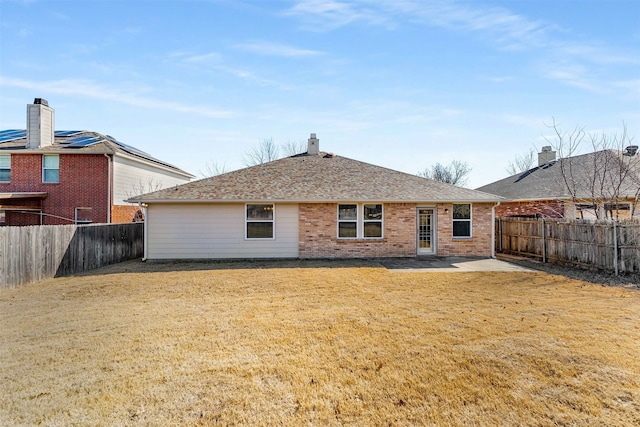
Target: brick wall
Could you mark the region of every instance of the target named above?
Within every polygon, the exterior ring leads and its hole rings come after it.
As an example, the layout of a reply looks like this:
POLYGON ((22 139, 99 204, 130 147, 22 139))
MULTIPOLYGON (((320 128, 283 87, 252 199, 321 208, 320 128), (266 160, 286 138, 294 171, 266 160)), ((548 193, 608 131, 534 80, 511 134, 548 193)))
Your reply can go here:
POLYGON ((141 215, 141 208, 136 205, 113 205, 112 210, 111 223, 127 223, 134 222, 134 218, 136 214, 141 215))
POLYGON ((370 257, 410 257, 416 255, 416 238, 415 234, 416 220, 416 204, 384 204, 384 222, 383 239, 337 239, 337 203, 318 203, 316 204, 299 204, 299 258, 347 258, 370 257))
POLYGON ((563 218, 565 210, 564 202, 560 200, 544 200, 542 201, 516 202, 504 202, 497 206, 495 210, 496 217, 525 216, 531 216, 551 218, 563 218))
MULTIPOLYGON (((70 219, 75 219, 75 207, 92 207, 90 218, 95 223, 106 222, 108 215, 108 160, 104 155, 76 154, 59 154, 59 183, 42 183, 42 154, 11 154, 11 182, 0 184, 0 192, 47 192, 47 197, 42 201, 43 213, 70 219)), ((7 211, 6 225, 31 225, 40 223, 39 215, 23 214, 7 211)), ((70 221, 49 216, 44 216, 43 223, 48 225, 59 224, 70 224, 70 221)), ((29 204, 28 200, 15 199, 11 203, 23 206, 29 204)))
POLYGON ((452 204, 437 204, 437 256, 473 256, 490 257, 493 244, 492 233, 492 209, 493 203, 475 203, 471 204, 472 212, 472 225, 471 238, 453 238, 452 221, 452 204))
MULTIPOLYGON (((299 258, 346 258, 369 257, 416 257, 416 204, 408 203, 384 204, 384 239, 362 239, 354 240, 337 238, 337 204, 333 203, 299 204, 299 258)), ((472 204, 472 237, 467 239, 452 239, 452 204, 436 204, 437 244, 437 256, 490 256, 493 242, 491 233, 492 219, 491 211, 493 204, 472 204)))

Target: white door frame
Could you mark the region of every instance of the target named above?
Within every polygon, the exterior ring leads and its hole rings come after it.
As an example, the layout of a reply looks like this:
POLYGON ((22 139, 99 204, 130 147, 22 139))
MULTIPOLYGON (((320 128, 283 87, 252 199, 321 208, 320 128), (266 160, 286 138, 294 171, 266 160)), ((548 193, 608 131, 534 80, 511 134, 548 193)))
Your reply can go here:
POLYGON ((435 206, 418 206, 416 209, 416 255, 436 255, 437 249, 436 245, 437 239, 437 210, 435 206), (430 235, 431 245, 430 249, 420 249, 420 241, 421 237, 420 232, 420 217, 421 211, 430 211, 430 235))

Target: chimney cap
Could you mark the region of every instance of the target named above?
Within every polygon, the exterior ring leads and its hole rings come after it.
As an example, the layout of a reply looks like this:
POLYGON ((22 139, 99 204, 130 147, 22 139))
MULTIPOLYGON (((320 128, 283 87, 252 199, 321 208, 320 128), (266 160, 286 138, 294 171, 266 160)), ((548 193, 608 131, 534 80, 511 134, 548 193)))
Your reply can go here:
POLYGON ((34 104, 38 104, 43 105, 48 107, 48 101, 46 99, 42 98, 35 98, 34 100, 34 104))
POLYGON ((636 145, 631 145, 626 147, 624 152, 623 155, 628 156, 634 156, 637 154, 638 150, 638 146, 636 145))
POLYGON ((550 146, 543 146, 541 150, 543 152, 550 152, 552 151, 552 147, 550 146))

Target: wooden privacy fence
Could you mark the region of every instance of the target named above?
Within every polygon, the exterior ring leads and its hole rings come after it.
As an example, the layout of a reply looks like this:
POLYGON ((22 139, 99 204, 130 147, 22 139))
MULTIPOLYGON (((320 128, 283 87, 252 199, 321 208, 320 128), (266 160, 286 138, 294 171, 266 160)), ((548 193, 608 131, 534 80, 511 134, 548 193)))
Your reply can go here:
POLYGON ((626 273, 636 273, 640 271, 640 223, 609 221, 590 222, 581 220, 548 219, 498 218, 496 222, 496 251, 500 253, 512 254, 537 258, 544 262, 572 265, 583 268, 591 268, 626 273))
POLYGON ((0 227, 0 290, 49 278, 64 276, 143 256, 143 223, 138 223, 125 224, 67 225, 16 227, 0 227))

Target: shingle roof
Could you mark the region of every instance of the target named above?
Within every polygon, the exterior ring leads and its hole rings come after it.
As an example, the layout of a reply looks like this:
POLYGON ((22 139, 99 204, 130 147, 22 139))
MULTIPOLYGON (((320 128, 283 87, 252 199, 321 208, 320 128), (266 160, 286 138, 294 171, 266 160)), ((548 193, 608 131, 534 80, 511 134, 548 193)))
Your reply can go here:
MULTIPOLYGON (((37 148, 26 148, 27 141, 25 136, 0 141, 0 153, 5 152, 13 152, 30 153, 34 152, 43 153, 59 153, 100 154, 105 153, 109 154, 118 153, 126 154, 164 166, 186 175, 193 177, 194 176, 171 164, 155 158, 148 154, 132 146, 123 143, 108 135, 104 135, 96 132, 86 131, 56 131, 53 145, 37 148), (69 143, 83 137, 92 137, 96 140, 91 144, 80 147, 71 147, 69 143), (66 136, 58 136, 62 134, 66 136)), ((22 135, 26 135, 26 130, 8 130, 4 131, 0 131, 0 134, 10 132, 22 132, 22 135)))
POLYGON ((321 153, 317 155, 298 155, 243 169, 131 198, 130 202, 150 202, 259 201, 326 202, 344 201, 413 202, 491 202, 501 200, 497 196, 478 191, 458 187, 354 160, 348 158, 321 153))
POLYGON ((592 194, 588 187, 588 183, 592 181, 595 175, 605 185, 613 185, 616 181, 615 177, 620 175, 621 161, 632 165, 635 171, 629 174, 622 182, 621 196, 633 196, 640 187, 640 162, 635 159, 631 162, 616 150, 604 150, 596 152, 565 158, 542 165, 529 170, 477 188, 477 190, 495 194, 511 200, 569 199, 575 191, 575 196, 581 198, 590 198, 592 194), (575 190, 570 192, 563 176, 563 168, 570 184, 575 190))

